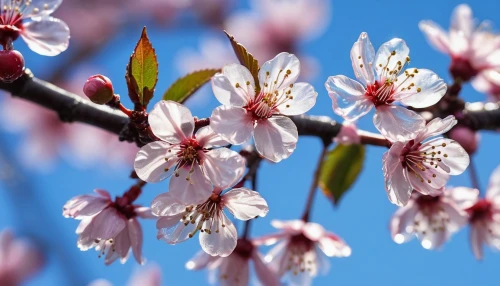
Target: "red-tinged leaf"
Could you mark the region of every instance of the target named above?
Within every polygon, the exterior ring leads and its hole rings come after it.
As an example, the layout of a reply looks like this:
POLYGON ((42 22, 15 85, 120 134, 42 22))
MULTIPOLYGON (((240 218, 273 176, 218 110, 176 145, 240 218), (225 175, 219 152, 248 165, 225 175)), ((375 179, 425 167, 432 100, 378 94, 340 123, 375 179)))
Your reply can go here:
POLYGON ((220 72, 220 69, 208 69, 196 71, 178 79, 176 82, 174 82, 164 94, 163 99, 175 101, 181 103, 185 102, 188 98, 206 83, 218 72, 220 72))
POLYGON ((248 69, 252 75, 254 79, 256 87, 256 92, 260 91, 259 79, 258 78, 259 66, 258 62, 251 53, 249 53, 245 47, 241 44, 235 40, 234 36, 231 35, 225 31, 225 32, 240 63, 248 69))

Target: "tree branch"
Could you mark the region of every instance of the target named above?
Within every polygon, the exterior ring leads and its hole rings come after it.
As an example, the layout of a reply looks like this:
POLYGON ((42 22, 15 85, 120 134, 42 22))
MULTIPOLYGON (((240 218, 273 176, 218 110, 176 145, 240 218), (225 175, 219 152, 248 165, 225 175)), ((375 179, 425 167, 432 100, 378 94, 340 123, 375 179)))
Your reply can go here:
MULTIPOLYGON (((120 140, 132 142, 136 139, 132 137, 133 132, 129 132, 129 118, 117 110, 104 106, 94 104, 78 96, 47 82, 35 78, 28 69, 24 76, 12 83, 6 83, 0 82, 0 89, 10 92, 14 96, 19 97, 55 111, 63 122, 82 122, 114 133, 120 136, 120 140)), ((300 136, 316 136, 324 142, 330 142, 339 132, 342 125, 326 116, 318 116, 300 115, 291 117, 297 127, 300 136)), ((466 111, 460 121, 475 130, 495 130, 500 128, 500 109, 498 104, 492 103, 485 104, 481 103, 472 103, 467 105, 466 111)), ((387 146, 387 140, 380 136, 363 135, 361 143, 370 145, 387 146)))

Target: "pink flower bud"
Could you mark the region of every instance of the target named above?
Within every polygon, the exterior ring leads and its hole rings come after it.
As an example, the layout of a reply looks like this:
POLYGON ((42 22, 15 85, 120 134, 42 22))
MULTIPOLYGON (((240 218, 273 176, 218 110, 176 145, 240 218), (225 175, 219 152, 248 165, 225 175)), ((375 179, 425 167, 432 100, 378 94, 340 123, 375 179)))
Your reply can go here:
POLYGON ((360 138, 357 132, 357 128, 355 124, 347 122, 344 122, 338 134, 334 139, 334 142, 338 144, 359 144, 360 142, 360 138))
POLYGON ((21 53, 15 50, 2 50, 0 53, 0 79, 1 81, 10 83, 21 77, 23 75, 25 67, 24 66, 24 59, 21 53))
POLYGON ((112 83, 110 79, 102 75, 95 75, 90 77, 86 82, 83 88, 83 91, 88 98, 93 102, 97 104, 105 104, 109 102, 113 99, 114 95, 113 87, 112 83))
POLYGON ((469 154, 473 154, 477 150, 478 144, 480 138, 478 133, 474 131, 467 127, 466 127, 458 126, 460 127, 453 128, 449 133, 449 137, 454 140, 458 142, 467 152, 469 154))

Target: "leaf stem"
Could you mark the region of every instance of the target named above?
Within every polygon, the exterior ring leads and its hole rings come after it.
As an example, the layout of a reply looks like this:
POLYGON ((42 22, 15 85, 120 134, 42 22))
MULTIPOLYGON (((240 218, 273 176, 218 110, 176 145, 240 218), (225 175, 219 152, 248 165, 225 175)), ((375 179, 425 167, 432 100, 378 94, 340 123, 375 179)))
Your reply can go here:
POLYGON ((322 168, 324 163, 324 158, 328 150, 328 147, 329 143, 325 142, 323 142, 323 147, 318 160, 317 165, 311 185, 305 206, 304 212, 302 218, 302 220, 307 222, 309 219, 314 199, 315 194, 318 187, 320 174, 322 168))

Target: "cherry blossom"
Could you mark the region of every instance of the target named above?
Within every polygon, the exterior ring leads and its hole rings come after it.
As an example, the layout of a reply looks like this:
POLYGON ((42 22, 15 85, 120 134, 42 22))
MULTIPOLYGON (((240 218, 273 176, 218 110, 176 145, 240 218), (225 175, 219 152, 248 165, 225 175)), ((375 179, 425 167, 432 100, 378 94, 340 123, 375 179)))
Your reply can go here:
POLYGON ((488 99, 493 102, 496 102, 500 100, 500 71, 489 69, 481 72, 480 76, 476 77, 472 82, 473 87, 478 91, 487 94, 489 98, 488 99))
POLYGON ((63 0, 2 0, 0 10, 0 43, 5 46, 9 40, 15 40, 20 36, 25 40, 30 49, 39 54, 47 56, 56 56, 67 49, 69 42, 69 29, 67 25, 60 20, 49 16, 59 7, 63 0))
POLYGON ((223 286, 244 286, 249 285, 250 269, 250 260, 252 260, 256 276, 262 285, 271 286, 277 286, 281 285, 277 276, 264 262, 263 258, 251 241, 244 239, 238 239, 236 249, 227 257, 221 257, 211 256, 202 250, 194 257, 186 263, 187 270, 200 270, 205 268, 209 270, 209 280, 211 284, 217 284, 223 286))
POLYGON ((469 213, 470 231, 470 241, 473 253, 476 259, 481 260, 483 257, 483 243, 497 250, 500 250, 500 167, 497 167, 491 175, 485 198, 479 198, 479 190, 470 190, 474 195, 465 196, 458 199, 457 200, 462 208, 469 213))
POLYGON ((206 200, 212 191, 212 184, 226 186, 245 171, 245 161, 237 152, 224 148, 212 149, 215 147, 229 144, 213 132, 211 126, 202 127, 194 134, 195 124, 194 119, 189 109, 182 105, 173 101, 159 101, 149 115, 149 123, 153 132, 160 140, 148 144, 141 148, 136 157, 134 167, 137 174, 142 180, 149 182, 158 182, 176 174, 170 181, 169 190, 176 199, 185 204, 196 204, 206 200))
POLYGON ((416 108, 423 108, 436 104, 444 95, 448 86, 431 70, 413 68, 403 69, 410 63, 409 49, 402 39, 395 38, 383 44, 379 49, 376 54, 367 34, 363 32, 353 46, 351 50, 351 61, 356 76, 360 83, 342 75, 332 76, 324 83, 332 100, 332 105, 334 112, 341 116, 346 120, 353 121, 365 115, 375 106, 376 111, 373 120, 375 127, 388 139, 392 141, 401 141, 412 137, 424 127, 425 121, 420 115, 394 103, 398 102, 416 108))
POLYGON ((291 119, 286 116, 303 114, 312 108, 316 101, 317 94, 309 83, 295 83, 300 71, 300 61, 292 54, 280 53, 273 59, 263 64, 260 69, 258 77, 261 89, 259 93, 255 92, 255 82, 249 70, 242 65, 234 64, 224 66, 221 73, 216 74, 212 79, 212 85, 215 96, 223 105, 214 110, 211 117, 211 125, 215 132, 232 144, 243 144, 253 136, 257 152, 272 162, 278 162, 289 157, 295 149, 298 138, 297 128, 291 119))
POLYGON ((467 196, 471 192, 477 196, 477 191, 467 188, 455 188, 453 189, 447 189, 440 195, 435 196, 423 195, 417 192, 413 192, 409 202, 406 206, 400 208, 394 215, 391 220, 391 232, 393 240, 399 244, 407 242, 415 235, 420 240, 423 247, 427 249, 434 249, 439 248, 448 240, 451 235, 468 223, 468 216, 455 201, 452 193, 459 192, 461 196, 467 196))
MULTIPOLYGON (((155 264, 148 264, 148 265, 137 270, 135 272, 130 278, 126 285, 129 286, 161 286, 161 271, 159 267, 155 264)), ((103 279, 99 279, 91 282, 88 286, 112 286, 113 284, 107 280, 103 279)))
POLYGON ((483 22, 476 28, 471 9, 467 4, 461 4, 454 9, 451 19, 450 31, 447 33, 437 24, 429 20, 421 21, 418 25, 427 38, 428 42, 435 48, 443 53, 451 55, 452 61, 450 68, 450 72, 455 78, 459 78, 463 81, 467 81, 475 77, 479 81, 490 69, 500 69, 500 35, 494 34, 491 30, 489 22, 483 22))
MULTIPOLYGON (((151 206, 152 213, 159 218, 156 225, 158 230, 157 238, 161 239, 170 244, 176 244, 193 237, 199 231, 199 239, 202 249, 211 256, 217 256, 226 257, 230 255, 236 247, 237 241, 237 232, 235 227, 224 211, 225 208, 238 219, 245 221, 259 216, 264 217, 269 210, 266 202, 257 192, 244 188, 235 188, 223 193, 221 191, 227 187, 217 187, 216 185, 212 194, 203 202, 199 204, 184 204, 180 202, 172 194, 172 192, 161 194, 154 199, 151 206)), ((231 185, 234 185, 241 177, 240 175, 231 185)))
POLYGON ((433 138, 450 130, 457 122, 454 116, 449 116, 444 119, 436 118, 431 121, 415 136, 409 140, 394 142, 389 150, 383 156, 383 170, 385 181, 386 190, 390 201, 394 204, 401 206, 407 205, 413 190, 425 195, 436 196, 442 194, 443 188, 449 179, 449 175, 457 175, 462 173, 466 169, 469 164, 469 157, 466 151, 454 140, 443 138, 433 138))
POLYGON ((268 253, 265 258, 266 262, 270 263, 271 269, 287 280, 290 285, 304 286, 311 285, 313 276, 314 277, 319 273, 325 274, 328 270, 329 264, 325 256, 332 257, 348 257, 351 253, 350 247, 340 238, 334 234, 326 231, 322 226, 316 223, 306 222, 300 220, 282 221, 274 220, 270 223, 282 232, 254 239, 254 243, 257 245, 261 244, 268 245, 274 244, 280 240, 282 241, 268 253))
POLYGON ((41 269, 44 261, 41 253, 31 245, 25 241, 20 239, 14 239, 10 231, 4 229, 0 234, 0 285, 11 286, 20 285, 27 280, 41 269))
POLYGON ((105 264, 108 265, 120 258, 121 263, 125 263, 128 258, 129 252, 131 247, 135 260, 141 264, 145 262, 142 256, 142 248, 143 238, 142 229, 136 217, 147 218, 153 218, 149 208, 136 205, 131 205, 134 199, 127 194, 122 197, 117 197, 113 203, 108 192, 101 190, 94 190, 98 195, 82 195, 73 198, 66 203, 63 208, 63 216, 70 218, 74 218, 81 221, 76 231, 79 237, 77 243, 78 247, 83 251, 93 248, 100 252, 99 257, 104 256, 105 264))

